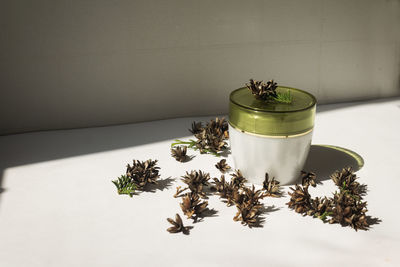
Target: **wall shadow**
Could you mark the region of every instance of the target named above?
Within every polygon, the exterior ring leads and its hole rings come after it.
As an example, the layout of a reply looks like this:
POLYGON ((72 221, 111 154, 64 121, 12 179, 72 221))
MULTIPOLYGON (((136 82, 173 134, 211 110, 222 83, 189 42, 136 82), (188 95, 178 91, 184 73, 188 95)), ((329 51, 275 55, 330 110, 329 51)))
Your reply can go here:
MULTIPOLYGON (((360 155, 355 152, 348 149, 336 146, 328 145, 312 145, 307 159, 304 168, 305 171, 309 171, 317 173, 317 182, 318 182, 330 179, 329 176, 337 170, 340 170, 345 167, 352 167, 355 172, 362 168, 364 164, 364 160, 360 155)), ((300 178, 296 183, 301 183, 300 178)))

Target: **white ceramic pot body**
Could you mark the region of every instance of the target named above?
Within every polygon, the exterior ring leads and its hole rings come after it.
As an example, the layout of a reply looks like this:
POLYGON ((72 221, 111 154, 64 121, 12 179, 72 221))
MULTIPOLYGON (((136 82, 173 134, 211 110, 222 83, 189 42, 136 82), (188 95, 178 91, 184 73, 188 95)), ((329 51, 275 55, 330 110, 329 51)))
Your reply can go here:
POLYGON ((312 130, 306 133, 299 135, 284 137, 276 137, 257 135, 240 131, 229 125, 229 131, 231 151, 234 163, 236 169, 240 169, 246 179, 251 183, 261 185, 265 178, 266 171, 271 179, 273 177, 283 185, 294 183, 298 178, 307 158, 310 149, 312 137, 312 130))

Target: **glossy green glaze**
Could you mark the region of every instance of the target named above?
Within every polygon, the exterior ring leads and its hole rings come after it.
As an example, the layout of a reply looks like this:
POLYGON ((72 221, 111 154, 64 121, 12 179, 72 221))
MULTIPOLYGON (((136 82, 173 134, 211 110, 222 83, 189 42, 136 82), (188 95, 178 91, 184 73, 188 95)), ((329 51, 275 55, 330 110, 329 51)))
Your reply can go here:
POLYGON ((289 90, 293 99, 290 104, 273 101, 264 101, 256 99, 246 87, 235 90, 230 94, 229 117, 229 121, 231 125, 240 130, 245 132, 262 135, 279 136, 289 136, 304 133, 310 130, 314 127, 314 123, 316 106, 316 100, 314 96, 302 90, 288 87, 279 86, 276 92, 286 92, 289 90))

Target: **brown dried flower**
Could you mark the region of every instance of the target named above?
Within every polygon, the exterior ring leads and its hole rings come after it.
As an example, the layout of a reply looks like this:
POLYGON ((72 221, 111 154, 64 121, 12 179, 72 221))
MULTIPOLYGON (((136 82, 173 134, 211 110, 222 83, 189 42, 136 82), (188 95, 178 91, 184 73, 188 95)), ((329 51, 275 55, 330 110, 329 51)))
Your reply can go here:
POLYGON ((146 161, 133 160, 133 166, 127 165, 126 176, 131 179, 137 185, 138 189, 142 189, 149 183, 153 184, 157 184, 157 180, 159 177, 159 167, 156 167, 157 161, 158 160, 152 160, 150 159, 146 161))
POLYGON ((317 217, 324 221, 326 220, 327 216, 331 216, 332 214, 332 208, 333 202, 332 204, 332 199, 326 198, 328 197, 320 198, 316 197, 315 199, 311 199, 310 204, 310 208, 307 212, 307 215, 317 217))
POLYGON ((215 120, 211 120, 211 121, 205 125, 207 126, 198 131, 193 135, 197 138, 196 144, 195 142, 195 147, 200 150, 200 153, 205 153, 210 152, 216 154, 226 148, 227 144, 225 140, 229 138, 228 129, 228 125, 224 118, 218 118, 218 116, 215 120))
POLYGON ((167 231, 171 233, 176 233, 181 232, 184 234, 189 234, 189 231, 191 227, 186 227, 184 226, 181 218, 178 213, 177 215, 176 213, 175 220, 171 219, 172 218, 167 218, 167 221, 174 226, 168 228, 167 231))
POLYGON ((246 179, 243 175, 239 169, 237 169, 231 176, 231 181, 233 185, 234 186, 238 188, 242 187, 247 180, 246 179))
POLYGON ((269 180, 269 176, 268 173, 266 173, 264 182, 263 183, 263 188, 266 192, 266 196, 276 197, 280 197, 281 196, 280 187, 280 182, 278 181, 273 177, 272 180, 269 180))
POLYGON ((308 191, 308 186, 304 187, 300 186, 296 184, 295 189, 291 187, 289 188, 293 191, 288 193, 291 197, 289 202, 285 204, 287 204, 289 208, 293 209, 298 213, 305 214, 310 210, 311 206, 311 197, 308 191))
POLYGON ((197 134, 200 133, 203 129, 203 127, 202 122, 193 122, 191 127, 192 128, 188 130, 193 134, 197 134))
POLYGON ((208 185, 208 181, 210 177, 209 173, 202 172, 200 169, 197 173, 197 171, 192 170, 190 173, 186 171, 186 175, 182 176, 182 180, 187 186, 190 191, 195 193, 204 198, 206 197, 206 193, 203 191, 203 187, 208 185))
POLYGON ((226 159, 222 159, 222 160, 218 162, 215 166, 215 167, 223 173, 227 172, 227 171, 232 168, 226 163, 226 159))
POLYGON ((316 187, 316 174, 312 172, 309 172, 301 171, 301 175, 302 183, 303 187, 305 187, 310 185, 314 187, 316 187))
POLYGON ((349 168, 344 168, 340 171, 337 171, 330 176, 334 183, 342 190, 348 191, 349 193, 362 199, 362 195, 366 192, 364 192, 364 187, 362 186, 356 181, 357 177, 354 173, 351 167, 347 167, 349 168))
POLYGON ((353 228, 357 231, 358 229, 367 230, 369 226, 366 216, 367 208, 367 202, 363 202, 357 199, 353 196, 347 192, 343 191, 339 192, 335 192, 333 200, 334 206, 332 209, 332 217, 329 223, 338 223, 344 226, 349 226, 353 228))
POLYGON ((249 84, 246 84, 247 87, 256 98, 259 99, 263 100, 267 100, 272 97, 277 97, 277 91, 276 93, 277 83, 272 80, 271 80, 266 83, 262 81, 255 81, 252 79, 250 79, 249 84))
POLYGON ((188 219, 193 217, 193 215, 199 216, 203 212, 207 209, 208 203, 209 202, 205 201, 201 202, 198 195, 196 193, 192 192, 191 193, 187 193, 182 199, 182 203, 180 203, 181 208, 184 213, 187 217, 188 219))
POLYGON ((187 146, 179 146, 175 148, 173 148, 171 149, 171 153, 172 157, 174 157, 177 161, 181 162, 185 162, 187 158, 187 154, 186 156, 187 150, 187 146))
POLYGON ((241 221, 242 224, 247 226, 252 227, 256 225, 258 221, 258 217, 263 207, 264 206, 260 204, 256 204, 249 202, 245 202, 240 205, 237 206, 238 211, 233 219, 235 221, 241 221))

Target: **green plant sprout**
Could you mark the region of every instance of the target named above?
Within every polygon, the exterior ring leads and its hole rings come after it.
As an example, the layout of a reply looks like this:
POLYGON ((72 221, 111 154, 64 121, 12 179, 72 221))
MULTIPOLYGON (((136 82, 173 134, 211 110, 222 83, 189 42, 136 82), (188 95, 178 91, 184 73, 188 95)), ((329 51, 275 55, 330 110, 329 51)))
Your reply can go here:
POLYGON ((121 175, 117 180, 113 180, 112 183, 117 187, 118 193, 119 194, 126 194, 132 197, 134 193, 137 188, 136 184, 129 178, 125 175, 121 175))

